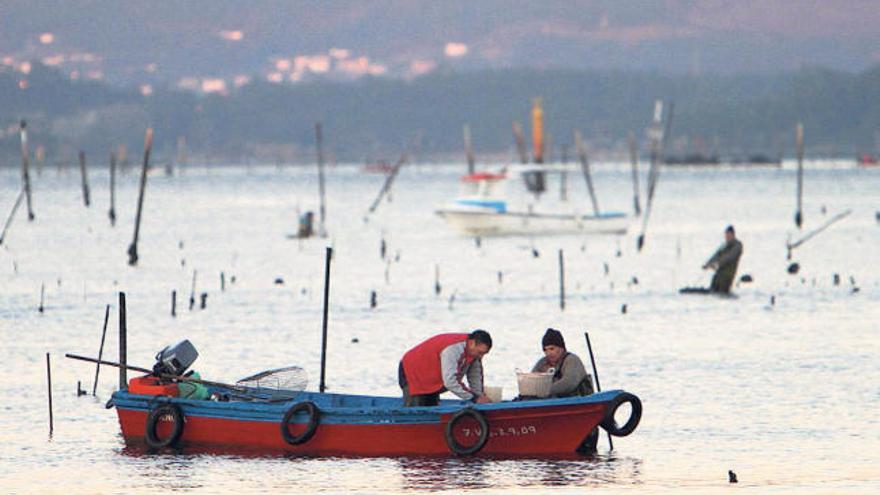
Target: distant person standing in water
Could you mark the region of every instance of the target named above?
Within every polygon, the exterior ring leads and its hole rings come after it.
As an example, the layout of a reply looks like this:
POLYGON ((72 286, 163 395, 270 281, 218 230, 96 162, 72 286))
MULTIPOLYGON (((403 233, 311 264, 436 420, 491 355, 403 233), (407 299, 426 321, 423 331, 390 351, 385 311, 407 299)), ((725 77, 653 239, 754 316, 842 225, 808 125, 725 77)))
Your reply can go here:
POLYGON ((736 238, 734 227, 730 224, 725 230, 725 242, 703 266, 702 269, 715 269, 716 271, 713 277, 709 291, 715 293, 721 293, 725 294, 729 293, 737 271, 738 263, 743 251, 742 243, 736 238))

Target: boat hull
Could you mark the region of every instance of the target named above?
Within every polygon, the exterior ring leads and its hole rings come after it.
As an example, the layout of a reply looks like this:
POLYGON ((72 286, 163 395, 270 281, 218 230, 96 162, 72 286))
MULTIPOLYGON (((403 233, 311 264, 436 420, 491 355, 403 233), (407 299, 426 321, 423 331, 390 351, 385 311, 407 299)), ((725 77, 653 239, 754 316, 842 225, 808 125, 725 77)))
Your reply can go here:
MULTIPOLYGON (((592 430, 605 419, 607 406, 619 391, 611 391, 584 397, 471 405, 458 401, 444 401, 440 406, 405 408, 388 406, 392 398, 304 393, 294 401, 279 403, 198 401, 137 395, 120 392, 113 394, 123 435, 127 442, 144 442, 148 413, 160 404, 170 403, 179 407, 185 417, 179 444, 252 449, 310 456, 344 455, 349 456, 391 456, 410 455, 443 456, 454 455, 446 440, 446 427, 453 415, 466 407, 471 407, 484 415, 488 426, 488 439, 477 455, 498 456, 549 456, 574 454, 592 430), (282 436, 281 425, 285 412, 298 402, 313 401, 320 411, 320 422, 313 436, 301 445, 290 445, 282 436)), ((463 443, 480 435, 479 425, 460 420, 452 430, 454 437, 463 443)), ((289 422, 289 432, 296 437, 306 429, 307 416, 297 414, 289 422)), ((155 429, 160 437, 167 436, 171 429, 171 418, 160 418, 155 429)))
POLYGON ((443 218, 455 229, 467 235, 519 235, 544 234, 625 234, 628 228, 628 219, 624 213, 611 213, 596 215, 556 214, 544 214, 521 212, 493 212, 493 211, 447 208, 437 210, 436 214, 443 218))

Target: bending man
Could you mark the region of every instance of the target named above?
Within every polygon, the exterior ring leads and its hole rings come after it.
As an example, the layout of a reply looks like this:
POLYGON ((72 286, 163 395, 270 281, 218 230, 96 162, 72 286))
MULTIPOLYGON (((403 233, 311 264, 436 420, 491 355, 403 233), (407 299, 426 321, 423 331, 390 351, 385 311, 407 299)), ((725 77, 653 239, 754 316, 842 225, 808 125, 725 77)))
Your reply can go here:
POLYGON ((461 333, 440 334, 428 339, 406 352, 399 365, 399 383, 403 392, 404 406, 434 406, 439 404, 439 396, 442 392, 450 391, 463 400, 467 400, 479 403, 491 402, 483 393, 483 382, 482 357, 489 352, 492 346, 491 336, 485 330, 475 330, 469 334, 461 333), (463 382, 466 376, 468 385, 463 382))
POLYGON ((725 229, 725 242, 703 266, 703 269, 715 269, 716 271, 712 279, 710 288, 710 292, 721 293, 725 294, 729 293, 737 271, 738 263, 743 251, 742 243, 735 236, 734 226, 730 225, 725 229))

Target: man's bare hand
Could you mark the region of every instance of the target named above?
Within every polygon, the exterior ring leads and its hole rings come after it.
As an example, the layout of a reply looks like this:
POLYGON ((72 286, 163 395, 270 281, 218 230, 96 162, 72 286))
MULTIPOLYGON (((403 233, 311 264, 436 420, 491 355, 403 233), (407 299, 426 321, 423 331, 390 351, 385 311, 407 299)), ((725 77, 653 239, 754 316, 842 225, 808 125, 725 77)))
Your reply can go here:
POLYGON ((479 404, 492 403, 492 400, 488 397, 484 395, 480 395, 482 396, 478 396, 475 402, 479 404))

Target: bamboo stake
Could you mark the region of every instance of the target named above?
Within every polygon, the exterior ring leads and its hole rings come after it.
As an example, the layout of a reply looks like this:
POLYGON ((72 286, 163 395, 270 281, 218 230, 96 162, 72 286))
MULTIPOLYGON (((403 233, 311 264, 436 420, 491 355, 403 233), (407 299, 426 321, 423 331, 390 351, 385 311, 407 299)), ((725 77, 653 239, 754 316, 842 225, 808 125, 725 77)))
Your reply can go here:
POLYGON ((117 165, 116 160, 116 154, 111 151, 110 158, 110 207, 108 215, 111 222, 111 226, 115 226, 116 217, 115 206, 115 196, 116 174, 117 165))
POLYGON ((52 387, 51 372, 50 359, 50 355, 47 351, 46 356, 47 382, 49 417, 49 425, 50 429, 49 433, 50 437, 52 436, 54 427, 53 411, 52 400, 52 387))
POLYGON ((139 235, 140 224, 142 215, 143 200, 145 191, 150 153, 152 145, 153 135, 153 129, 149 127, 146 131, 144 153, 144 157, 140 180, 139 194, 136 214, 134 236, 133 240, 128 250, 129 258, 129 265, 135 265, 138 260, 137 246, 139 235))
POLYGON ((598 216, 600 212, 591 175, 590 166, 587 154, 586 149, 583 143, 581 134, 579 130, 575 130, 574 134, 577 151, 581 165, 582 172, 585 179, 588 190, 591 200, 594 214, 598 216))
POLYGON ((315 123, 316 141, 317 161, 318 166, 319 182, 319 235, 326 238, 325 219, 326 212, 325 207, 325 187, 324 164, 324 158, 322 144, 322 128, 321 123, 315 123))
POLYGON ((322 337, 321 358, 321 363, 319 392, 324 394, 325 388, 325 380, 327 336, 329 301, 330 271, 333 249, 327 246, 325 257, 325 278, 323 304, 322 337))
POLYGON ((16 212, 20 205, 25 195, 25 188, 23 187, 20 192, 6 220, 2 233, 0 233, 0 245, 2 245, 8 230, 14 217, 16 212))
POLYGON ((835 223, 841 220, 851 214, 853 210, 849 209, 834 216, 819 227, 808 233, 794 243, 787 243, 788 256, 790 260, 792 251, 820 233, 835 223))
POLYGON ((558 255, 559 269, 559 276, 560 298, 560 310, 565 311, 565 288, 564 265, 564 257, 563 250, 559 249, 558 255))
POLYGON ((802 123, 798 123, 796 127, 796 142, 797 164, 797 207, 795 215, 795 224, 799 229, 802 228, 802 222, 803 218, 802 211, 803 183, 803 168, 804 146, 804 131, 802 123))
POLYGON ((468 174, 473 174, 475 171, 475 158, 472 146, 471 133, 469 124, 464 124, 463 130, 464 138, 464 142, 467 161, 468 167, 468 174))
POLYGON ((28 153, 26 121, 22 119, 20 123, 21 152, 22 158, 22 173, 23 187, 26 195, 28 216, 28 221, 33 221, 35 217, 32 206, 32 199, 29 172, 29 158, 28 153))
POLYGON ((634 216, 641 216, 641 211, 639 193, 639 181, 638 158, 637 145, 634 133, 631 130, 628 135, 629 153, 632 171, 633 190, 634 216))
POLYGON ((127 361, 127 326, 126 303, 126 297, 124 292, 119 292, 119 317, 118 315, 119 326, 119 390, 124 391, 128 389, 127 375, 126 371, 127 361))
POLYGON ((674 104, 670 101, 665 121, 665 130, 661 130, 660 124, 663 111, 663 103, 660 99, 655 104, 654 124, 652 128, 652 140, 651 161, 648 178, 646 208, 643 220, 641 232, 637 240, 637 248, 640 252, 643 247, 648 220, 650 216, 651 209, 656 186, 659 176, 661 164, 663 160, 664 145, 669 139, 673 114, 674 104))
POLYGON ((512 122, 512 126, 518 153, 522 164, 528 164, 528 156, 526 148, 524 135, 523 130, 519 122, 512 122))
POLYGON ((397 176, 400 169, 408 160, 410 152, 410 148, 407 149, 401 156, 388 175, 384 184, 378 195, 368 209, 367 216, 375 211, 384 196, 389 193, 392 184, 397 176))
POLYGON ((84 151, 79 151, 79 166, 81 174, 82 190, 84 205, 88 208, 90 205, 90 192, 89 188, 87 171, 86 158, 84 151))
POLYGON ((98 382, 100 366, 100 362, 102 357, 109 317, 110 305, 108 304, 105 308, 105 314, 102 333, 101 341, 99 349, 98 358, 98 363, 96 363, 95 379, 94 379, 92 395, 95 396, 98 382))

